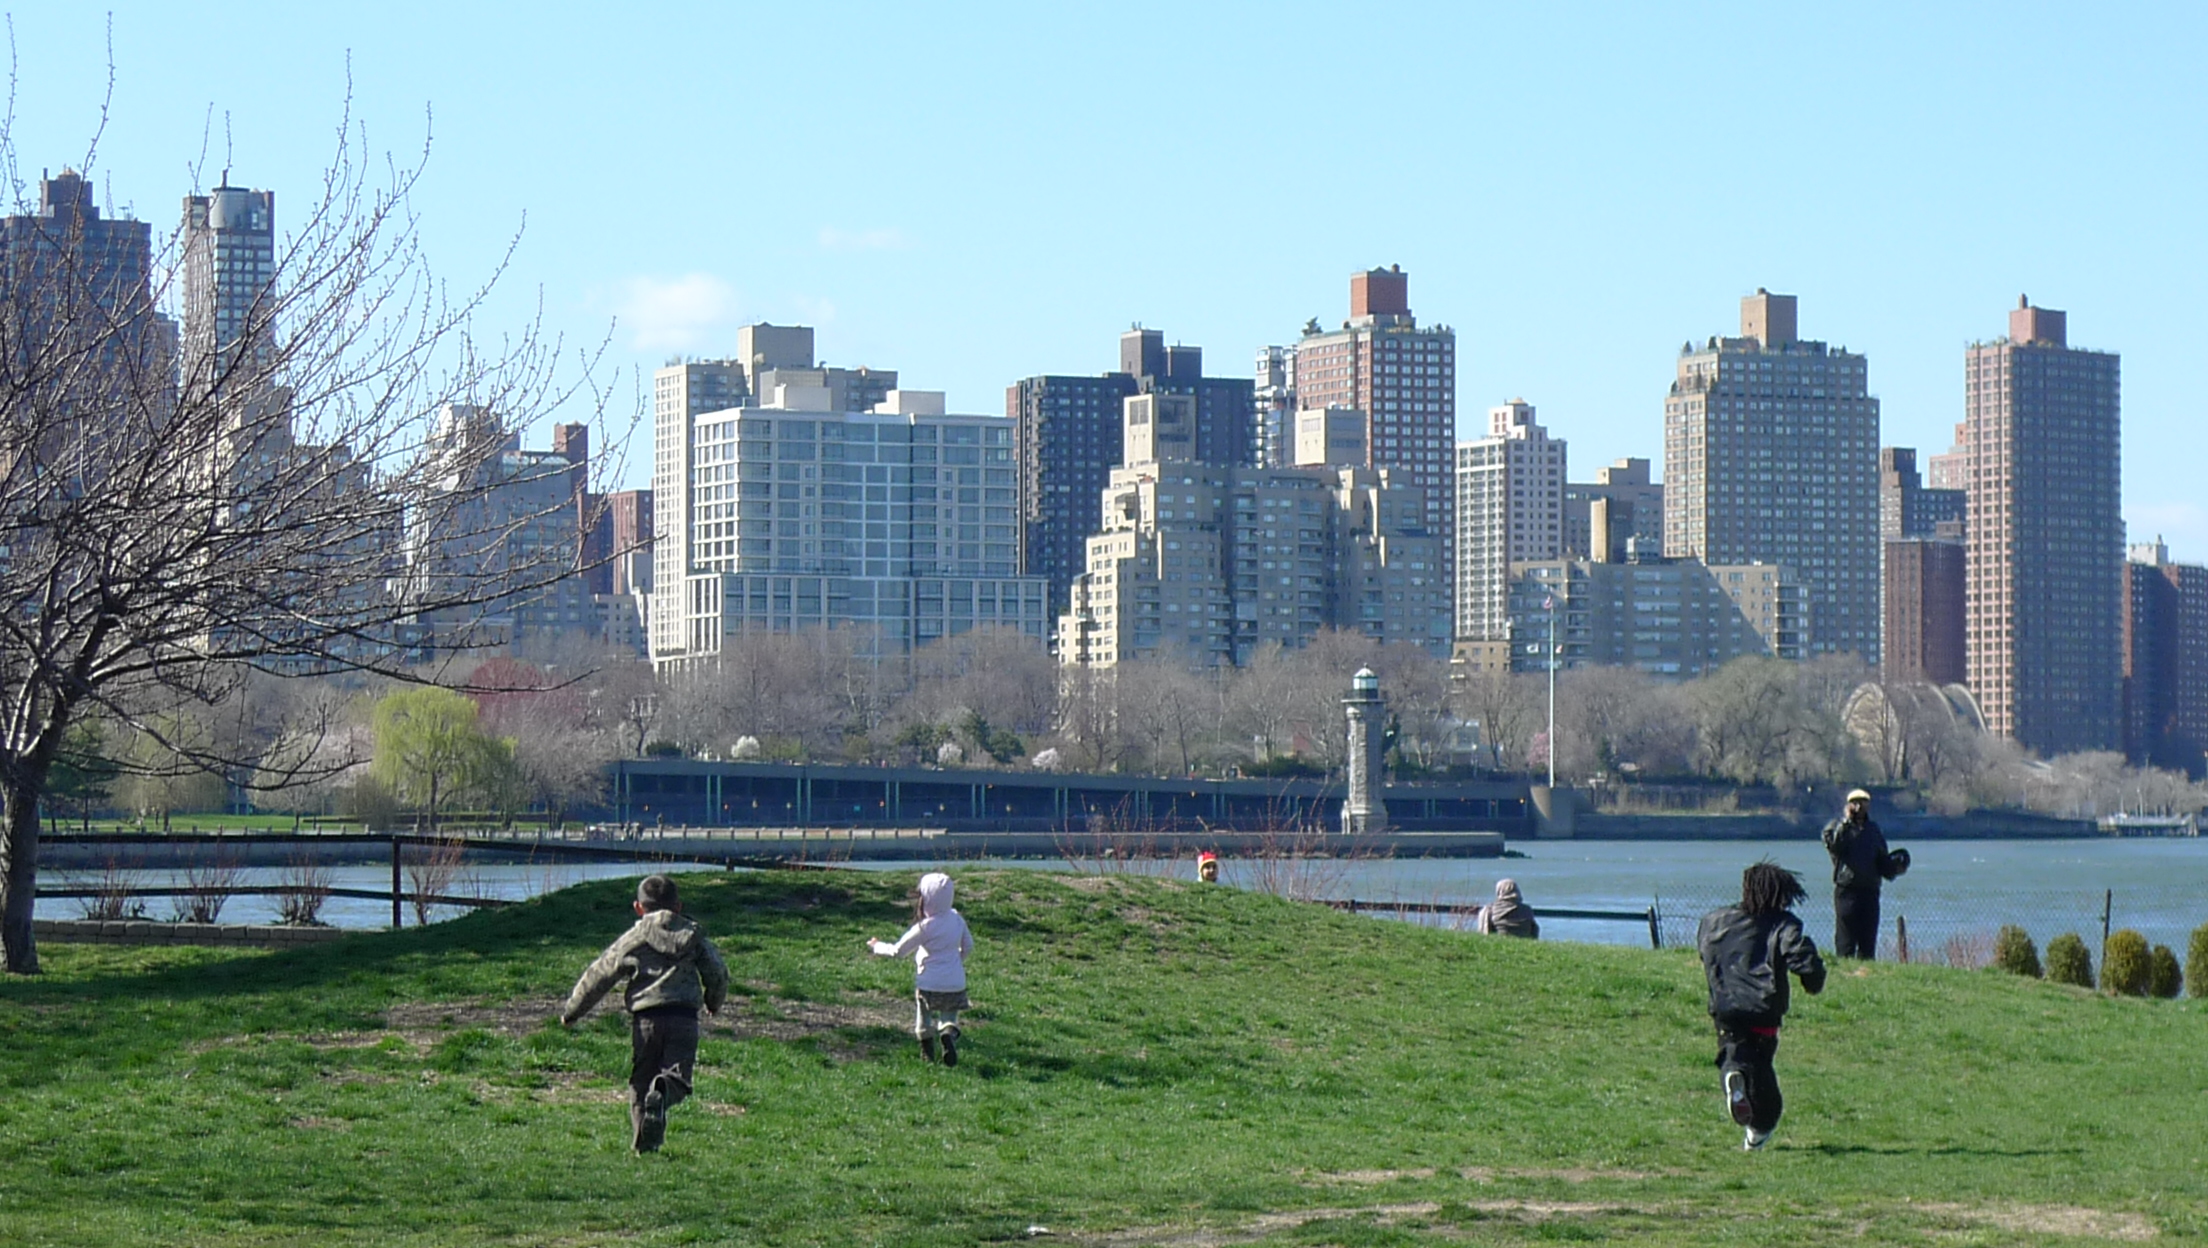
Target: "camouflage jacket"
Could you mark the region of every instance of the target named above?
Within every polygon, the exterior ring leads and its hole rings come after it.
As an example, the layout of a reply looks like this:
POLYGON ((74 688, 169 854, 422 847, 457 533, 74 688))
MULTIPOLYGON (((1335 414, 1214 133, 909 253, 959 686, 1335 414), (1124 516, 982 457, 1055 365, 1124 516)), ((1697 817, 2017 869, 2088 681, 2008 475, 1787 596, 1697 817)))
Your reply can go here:
POLYGON ((583 1016, 617 983, 625 983, 625 1005, 631 1013, 666 1006, 701 1006, 718 1013, 728 986, 728 970, 714 945, 694 922, 673 911, 661 910, 646 914, 590 964, 576 983, 560 1014, 563 1023, 572 1023, 583 1016))

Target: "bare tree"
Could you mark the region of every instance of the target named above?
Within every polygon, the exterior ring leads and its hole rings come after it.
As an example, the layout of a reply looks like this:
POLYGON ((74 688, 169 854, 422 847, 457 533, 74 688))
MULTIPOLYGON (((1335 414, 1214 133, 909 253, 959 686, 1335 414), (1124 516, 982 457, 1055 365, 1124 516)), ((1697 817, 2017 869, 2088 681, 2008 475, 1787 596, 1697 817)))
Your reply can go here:
POLYGON ((1491 769, 1523 770, 1533 735, 1541 723, 1542 709, 1533 685, 1534 677, 1507 671, 1469 672, 1457 683, 1454 698, 1460 717, 1478 724, 1479 738, 1491 769))
POLYGON ((1779 779, 1803 717, 1791 663, 1762 655, 1737 659, 1695 682, 1692 693, 1703 769, 1743 785, 1779 779))
MULTIPOLYGON (((421 621, 438 621, 440 648, 480 641, 470 624, 548 588, 575 570, 572 547, 516 558, 506 540, 538 518, 491 505, 509 434, 580 398, 595 411, 595 397, 562 383, 557 347, 526 326, 513 336, 478 337, 470 326, 490 287, 451 291, 426 271, 409 202, 421 162, 376 168, 347 116, 322 187, 277 245, 272 274, 234 326, 185 305, 189 230, 168 239, 146 271, 99 262, 106 237, 87 191, 51 211, 23 202, 0 255, 0 698, 0 940, 9 972, 39 969, 31 922, 39 862, 38 804, 66 732, 79 717, 95 714, 158 738, 176 707, 218 705, 250 674, 361 670, 434 680, 406 666, 421 621), (182 338, 166 330, 162 308, 183 313, 182 338)), ((165 742, 207 770, 281 784, 218 737, 165 742)), ((18 189, 12 145, 0 132, 0 159, 18 189)))
POLYGON ((1248 662, 1234 673, 1228 687, 1226 721, 1238 738, 1233 751, 1239 754, 1245 741, 1258 763, 1293 752, 1297 689, 1300 677, 1291 654, 1276 643, 1268 643, 1255 649, 1248 662))
POLYGON ((1134 756, 1136 747, 1130 741, 1120 715, 1120 698, 1127 685, 1132 666, 1124 663, 1111 668, 1095 668, 1075 664, 1062 669, 1056 737, 1079 768, 1094 772, 1115 771, 1134 756))

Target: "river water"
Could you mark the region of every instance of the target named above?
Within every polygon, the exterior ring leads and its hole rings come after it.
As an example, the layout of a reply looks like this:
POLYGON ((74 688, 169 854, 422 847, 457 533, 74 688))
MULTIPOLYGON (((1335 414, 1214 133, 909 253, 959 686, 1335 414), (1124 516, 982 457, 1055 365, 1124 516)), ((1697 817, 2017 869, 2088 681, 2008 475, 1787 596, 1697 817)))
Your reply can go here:
MULTIPOLYGON (((2132 927, 2183 955, 2190 930, 2208 922, 2208 838, 2104 838, 2054 841, 1930 841, 1912 845, 1913 870, 1884 891, 1886 956, 1899 953, 1897 916, 1909 927, 1912 960, 1969 961, 1990 951, 1992 934, 2003 923, 2020 924, 2040 945, 2059 932, 2075 931, 2097 949, 2105 904, 2115 928, 2132 927)), ((1227 860, 1223 884, 1373 903, 1479 903, 1492 898, 1496 878, 1513 877, 1532 906, 1642 913, 1657 906, 1666 945, 1688 942, 1700 913, 1737 897, 1741 868, 1765 856, 1802 874, 1811 894, 1799 911, 1821 947, 1830 944, 1829 864, 1817 841, 1759 843, 1544 841, 1514 842, 1509 859, 1227 860)), ((634 863, 471 864, 441 892, 519 900, 584 880, 642 874, 634 863)), ((1650 938, 1645 918, 1626 921, 1543 919, 1543 938, 1646 946, 1650 938)), ((342 928, 381 928, 391 920, 388 901, 331 898, 321 917, 342 928)), ((331 867, 335 888, 389 889, 388 866, 331 867)), ((222 910, 223 922, 274 922, 274 898, 236 896, 222 910)), ((1192 861, 1140 862, 1107 868, 1193 877, 1192 861)), ((1102 864, 1009 859, 989 866, 1092 871, 1102 864)), ((41 918, 79 918, 81 902, 47 897, 37 904, 41 918)), ((976 862, 859 864, 868 870, 973 869, 976 862)), ((240 884, 279 884, 282 869, 242 872, 240 884)), ((48 873, 47 885, 96 883, 92 873, 48 873)), ((148 917, 169 917, 168 899, 145 899, 148 917)), ((143 887, 167 882, 168 873, 148 871, 131 882, 143 887)), ((707 864, 674 864, 661 870, 719 870, 707 864)), ((1423 922, 1469 924, 1469 919, 1434 915, 1423 922)), ((461 910, 440 906, 431 919, 450 918, 461 910)))

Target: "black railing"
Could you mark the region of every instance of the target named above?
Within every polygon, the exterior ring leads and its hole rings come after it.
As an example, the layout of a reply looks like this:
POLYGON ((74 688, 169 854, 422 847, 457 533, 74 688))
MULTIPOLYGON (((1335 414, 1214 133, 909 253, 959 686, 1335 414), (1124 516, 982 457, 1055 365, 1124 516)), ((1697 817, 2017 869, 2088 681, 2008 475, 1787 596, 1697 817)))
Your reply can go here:
MULTIPOLYGON (((1475 917, 1485 908, 1479 904, 1426 902, 1384 902, 1328 899, 1322 903, 1351 913, 1433 914, 1475 917)), ((1661 949, 1662 945, 1657 909, 1653 906, 1643 911, 1615 911, 1544 907, 1530 911, 1536 919, 1545 918, 1643 923, 1647 926, 1652 948, 1661 949)))

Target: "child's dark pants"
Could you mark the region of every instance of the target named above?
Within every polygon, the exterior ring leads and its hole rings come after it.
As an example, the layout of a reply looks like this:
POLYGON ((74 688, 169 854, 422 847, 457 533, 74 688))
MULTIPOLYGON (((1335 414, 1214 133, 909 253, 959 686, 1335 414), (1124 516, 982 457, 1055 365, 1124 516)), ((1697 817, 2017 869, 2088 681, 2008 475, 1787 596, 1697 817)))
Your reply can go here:
POLYGON ((1735 1027, 1720 1023, 1718 1027, 1720 1046, 1716 1063, 1722 1073, 1738 1069, 1744 1075, 1750 1112, 1748 1126, 1760 1133, 1769 1133, 1779 1123, 1783 1108, 1783 1100, 1773 1065, 1778 1041, 1777 1028, 1735 1027))
POLYGON ((656 1082, 666 1107, 671 1107, 687 1097, 691 1089, 699 1035, 698 1013, 695 1006, 664 1006, 632 1015, 632 1068, 629 1082, 632 1130, 641 1125, 642 1107, 656 1082))

